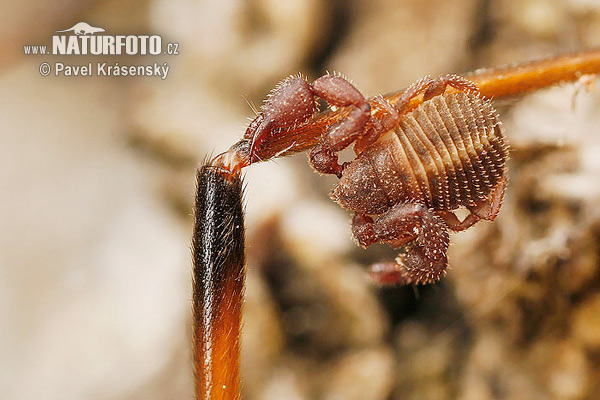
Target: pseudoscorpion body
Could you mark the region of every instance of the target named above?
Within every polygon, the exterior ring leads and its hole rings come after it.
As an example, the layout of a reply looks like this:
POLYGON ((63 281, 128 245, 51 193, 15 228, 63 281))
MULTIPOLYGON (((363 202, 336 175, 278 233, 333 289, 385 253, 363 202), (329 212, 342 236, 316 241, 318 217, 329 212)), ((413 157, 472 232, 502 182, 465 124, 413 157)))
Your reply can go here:
POLYGON ((258 149, 264 141, 275 139, 278 131, 306 122, 314 112, 315 97, 320 97, 332 105, 349 109, 345 117, 328 127, 310 153, 309 160, 315 170, 321 173, 337 175, 340 179, 332 193, 332 198, 345 208, 355 212, 352 224, 353 237, 359 245, 366 247, 376 242, 382 242, 403 250, 394 262, 379 263, 371 267, 371 276, 380 283, 409 284, 429 283, 437 280, 445 273, 447 265, 448 229, 458 231, 466 229, 481 219, 492 220, 498 215, 507 182, 505 163, 509 152, 496 113, 490 102, 482 97, 475 83, 455 75, 444 75, 436 79, 425 77, 402 93, 394 106, 379 95, 368 102, 354 86, 340 75, 326 75, 310 83, 300 76, 289 77, 274 90, 256 118, 246 132, 245 138, 250 141, 248 164, 257 161, 258 149), (354 142, 355 160, 339 165, 337 153, 354 142), (471 213, 461 222, 453 212, 460 207, 465 207, 471 213), (423 96, 423 103, 413 109, 410 102, 417 96, 423 96), (455 88, 455 93, 446 92, 447 87, 455 88))
POLYGON ((333 197, 344 207, 367 214, 380 214, 399 202, 408 201, 419 201, 429 208, 440 210, 454 210, 461 206, 473 206, 479 201, 485 200, 491 191, 505 175, 505 163, 508 153, 508 148, 502 134, 497 115, 489 102, 477 96, 461 93, 439 95, 424 103, 401 119, 396 129, 381 136, 379 140, 361 153, 352 163, 348 164, 339 182, 333 190, 333 197))

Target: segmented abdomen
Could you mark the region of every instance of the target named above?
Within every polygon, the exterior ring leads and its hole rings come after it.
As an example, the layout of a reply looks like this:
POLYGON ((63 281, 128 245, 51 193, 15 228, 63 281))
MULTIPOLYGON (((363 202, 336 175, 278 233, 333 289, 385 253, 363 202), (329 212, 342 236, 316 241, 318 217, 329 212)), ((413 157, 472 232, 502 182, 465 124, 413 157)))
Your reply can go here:
POLYGON ((461 205, 472 205, 475 201, 484 199, 504 174, 505 163, 508 156, 508 147, 503 137, 497 115, 490 102, 476 95, 459 92, 434 97, 403 117, 396 132, 397 145, 389 148, 397 165, 406 174, 406 182, 412 195, 424 201, 427 206, 444 210, 452 210, 461 205))
POLYGON ((388 132, 361 153, 354 161, 347 165, 340 180, 333 190, 332 197, 342 206, 355 211, 368 214, 380 214, 399 202, 415 201, 437 210, 453 210, 461 206, 472 206, 476 201, 485 199, 504 174, 508 151, 496 113, 490 102, 474 94, 459 92, 434 97, 403 116, 395 131, 388 132))

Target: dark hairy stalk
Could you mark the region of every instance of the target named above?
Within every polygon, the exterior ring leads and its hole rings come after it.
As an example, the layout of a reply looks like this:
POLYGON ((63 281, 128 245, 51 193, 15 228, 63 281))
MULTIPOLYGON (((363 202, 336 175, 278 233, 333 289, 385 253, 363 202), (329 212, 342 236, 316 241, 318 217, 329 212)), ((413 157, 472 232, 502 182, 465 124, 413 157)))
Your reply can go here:
POLYGON ((239 373, 240 351, 240 329, 245 276, 244 231, 244 222, 242 198, 243 185, 240 173, 231 173, 223 168, 208 164, 199 169, 197 175, 197 192, 195 206, 195 222, 192 246, 194 267, 193 274, 193 319, 195 391, 197 399, 231 400, 240 398, 240 378, 239 373))

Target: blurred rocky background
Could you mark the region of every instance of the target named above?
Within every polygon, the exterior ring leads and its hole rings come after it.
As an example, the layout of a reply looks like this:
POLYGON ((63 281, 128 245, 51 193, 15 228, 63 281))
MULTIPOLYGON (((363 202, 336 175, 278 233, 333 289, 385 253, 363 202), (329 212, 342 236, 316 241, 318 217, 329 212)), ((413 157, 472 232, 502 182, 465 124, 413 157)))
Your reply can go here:
MULTIPOLYGON (((3 4, 0 27, 0 399, 192 399, 190 340, 191 263, 189 250, 195 166, 209 154, 222 151, 241 136, 252 111, 281 77, 301 71, 313 79, 331 69, 345 73, 368 96, 399 90, 423 75, 466 71, 600 46, 600 0, 317 1, 233 0, 224 2, 180 0, 78 1, 35 2, 28 0, 3 4), (164 57, 106 57, 107 61, 133 65, 167 61, 171 67, 167 79, 144 77, 41 77, 38 64, 59 59, 48 56, 23 56, 23 45, 49 43, 52 32, 70 27, 81 20, 112 33, 160 34, 164 41, 178 42, 180 55, 164 57)), ((303 154, 251 167, 246 174, 248 269, 243 339, 244 399, 377 399, 598 399, 600 382, 600 89, 591 78, 575 83, 496 103, 512 146, 508 195, 498 219, 452 236, 449 277, 434 285, 414 288, 376 288, 366 279, 365 266, 395 253, 384 245, 361 251, 350 240, 349 215, 327 199, 334 179, 313 174, 303 154)), ((60 61, 74 63, 96 62, 98 57, 61 57, 60 61)))

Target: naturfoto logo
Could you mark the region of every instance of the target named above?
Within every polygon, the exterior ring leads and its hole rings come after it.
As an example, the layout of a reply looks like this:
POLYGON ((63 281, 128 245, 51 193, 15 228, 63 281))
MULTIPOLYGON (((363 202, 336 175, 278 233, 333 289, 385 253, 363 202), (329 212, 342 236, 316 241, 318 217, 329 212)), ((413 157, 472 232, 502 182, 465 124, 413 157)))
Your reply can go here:
MULTIPOLYGON (((53 55, 57 56, 84 55, 109 56, 128 55, 132 56, 139 55, 178 55, 179 43, 168 43, 163 47, 162 37, 158 35, 109 35, 104 28, 93 26, 85 22, 79 22, 67 29, 54 31, 52 35, 51 53, 46 45, 28 45, 24 46, 25 55, 53 55)), ((156 76, 166 79, 170 66, 166 62, 162 64, 156 63, 141 65, 124 65, 117 63, 100 62, 81 64, 70 64, 56 61, 53 66, 47 62, 40 63, 39 71, 42 76, 48 76, 52 73, 56 76, 156 76)))
POLYGON ((162 38, 157 35, 94 35, 97 33, 105 32, 105 29, 92 26, 84 22, 79 22, 69 29, 54 32, 52 39, 52 55, 119 55, 123 54, 132 55, 157 55, 162 53, 162 38), (56 35, 63 32, 66 33, 74 33, 69 35, 56 35))

